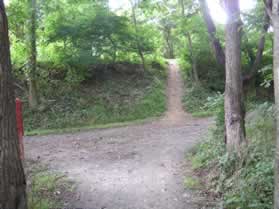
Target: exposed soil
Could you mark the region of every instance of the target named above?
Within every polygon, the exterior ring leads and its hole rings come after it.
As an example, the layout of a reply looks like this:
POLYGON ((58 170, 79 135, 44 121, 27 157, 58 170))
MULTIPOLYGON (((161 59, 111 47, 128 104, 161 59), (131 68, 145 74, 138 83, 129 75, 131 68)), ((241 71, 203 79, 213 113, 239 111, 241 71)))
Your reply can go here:
POLYGON ((170 66, 168 86, 168 110, 165 116, 158 120, 141 125, 133 125, 124 127, 89 131, 83 133, 29 137, 25 139, 26 158, 46 164, 52 169, 66 174, 69 178, 77 183, 77 190, 78 196, 74 202, 73 207, 93 209, 189 209, 201 208, 190 191, 185 190, 183 183, 185 168, 185 155, 200 139, 202 135, 206 133, 212 121, 208 119, 195 119, 183 111, 182 103, 183 85, 176 61, 170 61, 170 66))

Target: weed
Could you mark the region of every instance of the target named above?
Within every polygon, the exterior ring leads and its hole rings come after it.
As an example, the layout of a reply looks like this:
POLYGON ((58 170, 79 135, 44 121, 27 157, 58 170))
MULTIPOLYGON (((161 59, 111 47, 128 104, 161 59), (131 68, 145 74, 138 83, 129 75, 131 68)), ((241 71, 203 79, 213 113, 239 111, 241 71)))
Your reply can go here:
POLYGON ((199 180, 199 179, 192 177, 185 177, 184 182, 185 187, 188 189, 199 189, 201 188, 201 184, 199 180))
POLYGON ((73 196, 73 184, 66 179, 66 177, 57 173, 51 172, 45 168, 38 166, 33 162, 32 163, 28 162, 27 171, 27 176, 28 182, 27 186, 28 196, 28 205, 30 209, 43 209, 56 208, 65 206, 65 201, 71 201, 73 196))

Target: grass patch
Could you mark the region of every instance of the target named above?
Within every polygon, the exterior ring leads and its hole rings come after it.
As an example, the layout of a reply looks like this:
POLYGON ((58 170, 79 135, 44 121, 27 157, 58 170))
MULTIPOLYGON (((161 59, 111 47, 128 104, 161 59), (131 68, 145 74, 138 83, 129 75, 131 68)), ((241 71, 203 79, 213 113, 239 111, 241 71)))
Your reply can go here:
POLYGON ((25 134, 28 136, 32 136, 45 135, 54 134, 73 133, 84 131, 87 131, 97 129, 101 129, 114 128, 123 127, 129 125, 136 125, 143 124, 150 121, 154 120, 158 117, 154 117, 152 118, 145 119, 139 120, 135 120, 126 122, 112 123, 96 125, 92 124, 94 125, 75 127, 66 128, 54 129, 38 129, 31 131, 26 132, 25 134))
POLYGON ((189 189, 193 189, 194 190, 199 189, 201 188, 201 184, 199 180, 200 179, 198 179, 194 177, 187 177, 189 176, 185 177, 184 182, 184 184, 185 188, 189 189))
POLYGON ((60 93, 55 95, 49 100, 51 102, 41 111, 32 111, 27 107, 24 108, 24 122, 27 135, 62 132, 69 132, 79 130, 84 130, 94 128, 112 127, 132 121, 141 121, 147 118, 160 116, 166 111, 166 97, 165 93, 166 81, 166 69, 151 70, 144 75, 137 73, 124 73, 114 72, 107 78, 101 81, 99 79, 96 81, 88 81, 75 89, 65 90, 60 93))
POLYGON ((214 113, 209 111, 204 111, 200 112, 193 112, 192 115, 193 117, 204 118, 214 116, 214 113))
POLYGON ((71 204, 71 201, 73 201, 74 194, 73 192, 74 188, 73 183, 67 180, 65 176, 57 173, 51 172, 45 168, 37 165, 33 162, 28 162, 27 169, 27 177, 28 181, 27 185, 28 199, 28 205, 30 209, 41 209, 58 208, 62 208, 71 204))

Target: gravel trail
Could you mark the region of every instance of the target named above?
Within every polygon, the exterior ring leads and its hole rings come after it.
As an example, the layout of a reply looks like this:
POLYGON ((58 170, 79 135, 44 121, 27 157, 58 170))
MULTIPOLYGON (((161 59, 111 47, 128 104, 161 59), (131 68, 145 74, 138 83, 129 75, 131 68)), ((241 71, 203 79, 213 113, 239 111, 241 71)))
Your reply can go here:
POLYGON ((91 131, 73 134, 26 137, 25 141, 26 159, 35 160, 48 165, 52 169, 66 174, 69 178, 77 183, 77 190, 78 196, 73 206, 85 209, 194 209, 199 208, 192 193, 184 189, 183 180, 185 169, 185 154, 199 141, 201 136, 205 134, 212 123, 211 119, 197 119, 184 112, 181 100, 183 92, 183 85, 177 64, 170 60, 169 68, 168 91, 168 110, 163 118, 145 124, 91 131))

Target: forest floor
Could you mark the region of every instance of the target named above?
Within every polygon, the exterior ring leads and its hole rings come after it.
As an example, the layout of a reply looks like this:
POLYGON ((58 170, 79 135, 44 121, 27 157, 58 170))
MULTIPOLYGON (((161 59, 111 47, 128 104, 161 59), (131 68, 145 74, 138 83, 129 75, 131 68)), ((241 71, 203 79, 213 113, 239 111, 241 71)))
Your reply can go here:
POLYGON ((76 197, 72 199, 73 207, 93 209, 183 209, 190 209, 203 208, 200 198, 184 187, 184 176, 187 169, 185 162, 185 156, 201 139, 203 135, 207 133, 208 127, 213 123, 211 119, 203 118, 195 118, 184 112, 181 100, 183 93, 183 82, 177 64, 171 60, 168 81, 168 110, 163 118, 158 120, 150 121, 144 124, 136 125, 130 125, 123 127, 95 130, 80 133, 42 136, 26 137, 25 142, 26 159, 35 161, 38 163, 46 165, 51 169, 64 174, 72 181, 76 182, 77 192, 76 197))

